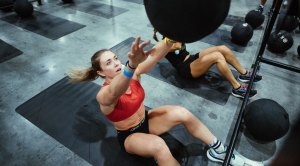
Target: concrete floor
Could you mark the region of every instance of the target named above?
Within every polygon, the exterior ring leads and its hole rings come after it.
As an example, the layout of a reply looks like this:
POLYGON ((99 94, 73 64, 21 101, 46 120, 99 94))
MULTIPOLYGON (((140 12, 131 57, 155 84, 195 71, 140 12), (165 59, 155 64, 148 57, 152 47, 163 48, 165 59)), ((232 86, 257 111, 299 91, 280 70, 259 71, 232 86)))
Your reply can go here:
MULTIPOLYGON (((91 55, 96 51, 102 48, 110 48, 129 37, 134 37, 141 35, 143 39, 152 39, 152 28, 148 26, 149 22, 142 4, 120 0, 116 1, 110 0, 97 0, 101 3, 127 9, 128 11, 110 19, 86 13, 70 8, 66 5, 61 6, 59 0, 44 0, 42 7, 34 3, 34 10, 39 11, 87 26, 58 39, 52 40, 0 20, 0 39, 21 50, 23 54, 0 64, 0 165, 21 165, 45 165, 78 165, 82 166, 90 164, 55 140, 16 112, 15 109, 20 105, 64 77, 67 70, 75 67, 88 65, 91 55)), ((225 105, 220 105, 173 86, 145 74, 142 81, 147 95, 145 105, 153 108, 161 105, 170 104, 182 105, 191 111, 208 126, 211 131, 224 143, 228 145, 242 100, 231 96, 225 105)), ((261 98, 267 98, 275 100, 288 111, 291 123, 294 123, 300 112, 300 77, 299 73, 292 72, 265 64, 261 64, 260 74, 263 75, 263 80, 255 85, 259 95, 249 101, 261 98)), ((273 158, 287 136, 268 144, 259 144, 248 139, 241 133, 236 148, 239 152, 251 159, 263 161, 268 165, 269 161, 273 158)), ((255 30, 253 37, 243 53, 234 52, 243 66, 249 69, 254 61, 262 37, 263 29, 255 30)), ((300 39, 299 31, 293 32, 294 44, 284 56, 273 54, 266 50, 264 56, 280 62, 300 67, 300 59, 296 52, 300 39)), ((232 0, 229 14, 244 17, 248 11, 254 9, 259 3, 246 0, 232 0)), ((212 45, 198 41, 187 45, 191 53, 195 53, 212 45)), ((223 25, 218 28, 230 31, 232 27, 227 25, 223 25)), ((0 13, 0 18, 12 14, 12 13, 0 13)), ((207 165, 220 165, 210 161, 207 165)), ((101 84, 104 80, 98 79, 96 83, 101 84)))

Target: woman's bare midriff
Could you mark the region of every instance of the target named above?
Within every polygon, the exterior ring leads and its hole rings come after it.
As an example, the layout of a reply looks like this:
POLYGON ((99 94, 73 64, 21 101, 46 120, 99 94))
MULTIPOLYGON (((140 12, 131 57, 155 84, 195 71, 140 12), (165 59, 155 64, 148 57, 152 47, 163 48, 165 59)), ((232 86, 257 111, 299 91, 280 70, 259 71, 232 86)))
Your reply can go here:
POLYGON ((124 120, 117 122, 113 122, 114 125, 117 130, 126 130, 136 126, 137 125, 144 119, 145 115, 145 108, 143 103, 142 103, 137 112, 136 112, 128 118, 124 120))

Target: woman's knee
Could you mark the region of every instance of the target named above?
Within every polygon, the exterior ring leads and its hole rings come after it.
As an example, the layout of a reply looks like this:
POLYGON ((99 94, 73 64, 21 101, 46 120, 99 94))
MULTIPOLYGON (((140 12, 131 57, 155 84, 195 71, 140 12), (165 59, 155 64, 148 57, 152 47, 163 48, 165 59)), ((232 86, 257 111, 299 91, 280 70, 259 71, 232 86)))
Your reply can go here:
POLYGON ((220 45, 222 46, 218 46, 218 47, 219 52, 223 53, 221 54, 226 58, 224 59, 229 58, 228 56, 234 55, 230 49, 226 46, 224 45, 220 45))
POLYGON ((180 122, 184 122, 188 121, 192 118, 193 114, 188 110, 185 108, 181 106, 175 106, 171 113, 172 113, 174 119, 175 119, 180 122))
POLYGON ((226 62, 225 58, 223 54, 219 51, 215 51, 217 52, 213 52, 211 56, 213 57, 215 63, 221 62, 225 62, 224 61, 226 62))
POLYGON ((224 45, 220 45, 219 47, 218 45, 218 50, 223 53, 224 52, 225 53, 231 50, 226 46, 224 45))

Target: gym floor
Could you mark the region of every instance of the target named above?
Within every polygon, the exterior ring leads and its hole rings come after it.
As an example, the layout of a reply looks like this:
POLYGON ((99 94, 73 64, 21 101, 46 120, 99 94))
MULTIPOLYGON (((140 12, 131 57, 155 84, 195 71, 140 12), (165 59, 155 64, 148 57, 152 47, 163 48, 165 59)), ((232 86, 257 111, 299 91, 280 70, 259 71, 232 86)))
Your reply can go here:
MULTIPOLYGON (((37 2, 33 2, 35 14, 40 12, 84 25, 71 33, 55 39, 44 36, 3 20, 1 18, 14 14, 14 12, 0 12, 0 39, 23 52, 18 56, 6 60, 0 63, 0 164, 5 166, 16 165, 45 165, 81 165, 91 165, 89 163, 19 114, 15 110, 19 106, 66 76, 65 72, 75 67, 85 67, 89 65, 91 55, 98 50, 104 48, 110 48, 130 37, 141 36, 143 40, 151 39, 151 43, 155 44, 152 35, 153 30, 147 17, 141 0, 116 0, 92 0, 98 3, 109 5, 118 9, 119 13, 112 17, 85 12, 79 8, 75 8, 69 5, 64 5, 58 0, 43 0, 43 5, 38 6, 37 2)), ((243 100, 230 95, 225 105, 217 103, 174 86, 148 75, 144 75, 141 80, 146 92, 145 105, 152 108, 162 105, 171 104, 182 105, 195 114, 223 143, 228 144, 243 100)), ((253 87, 258 90, 258 95, 250 100, 250 102, 261 98, 268 98, 276 101, 286 109, 289 114, 290 123, 294 124, 300 112, 300 77, 298 73, 261 63, 259 73, 264 78, 253 87)), ((246 157, 259 161, 264 161, 267 166, 280 148, 286 136, 267 144, 258 143, 247 138, 244 133, 240 133, 235 149, 246 157)), ((266 16, 265 22, 262 27, 255 30, 252 38, 243 51, 234 51, 241 64, 250 70, 254 61, 261 43, 263 32, 265 28, 270 2, 267 2, 264 12, 266 16)), ((300 42, 300 34, 298 29, 291 33, 295 41, 293 47, 283 54, 274 54, 265 49, 264 57, 300 68, 300 59, 297 53, 297 48, 300 42)), ((238 0, 232 0, 229 14, 233 16, 244 17, 248 11, 256 8, 260 1, 238 0)), ((191 54, 213 45, 200 40, 186 45, 191 54)), ((218 29, 230 31, 232 26, 223 24, 218 29)), ((99 79, 94 82, 101 85, 103 80, 99 79)), ((220 165, 209 161, 207 165, 220 165)), ((191 18, 185 18, 191 21, 198 21, 191 18)), ((49 33, 54 29, 49 28, 49 33)))

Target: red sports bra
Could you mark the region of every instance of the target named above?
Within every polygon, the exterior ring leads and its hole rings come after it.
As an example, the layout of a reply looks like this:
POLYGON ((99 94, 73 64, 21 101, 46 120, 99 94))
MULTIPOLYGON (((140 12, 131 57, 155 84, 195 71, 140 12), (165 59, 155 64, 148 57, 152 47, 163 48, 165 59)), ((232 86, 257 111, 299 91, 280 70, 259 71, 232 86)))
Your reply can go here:
MULTIPOLYGON (((110 121, 115 122, 121 121, 129 117, 135 113, 138 109, 142 103, 144 99, 145 95, 144 89, 143 88, 139 82, 139 81, 132 79, 130 86, 131 93, 129 94, 124 93, 123 95, 119 97, 118 101, 114 109, 110 114, 106 115, 106 116, 110 121)), ((104 86, 109 85, 106 81, 103 85, 104 86)))

